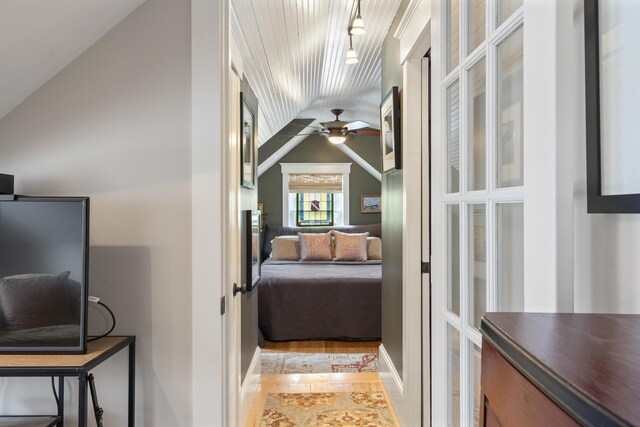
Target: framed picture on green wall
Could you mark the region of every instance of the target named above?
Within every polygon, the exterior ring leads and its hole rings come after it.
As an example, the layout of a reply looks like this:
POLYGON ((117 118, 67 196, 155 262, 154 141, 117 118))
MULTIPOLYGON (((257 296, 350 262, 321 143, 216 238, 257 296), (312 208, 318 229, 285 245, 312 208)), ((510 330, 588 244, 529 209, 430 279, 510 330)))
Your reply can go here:
POLYGON ((400 104, 399 91, 398 87, 393 87, 391 91, 387 94, 380 107, 381 131, 380 131, 383 173, 394 170, 401 169, 401 144, 400 121, 400 104))
POLYGON ((361 195, 361 213, 381 213, 381 194, 372 194, 374 195, 368 194, 370 195, 361 195))

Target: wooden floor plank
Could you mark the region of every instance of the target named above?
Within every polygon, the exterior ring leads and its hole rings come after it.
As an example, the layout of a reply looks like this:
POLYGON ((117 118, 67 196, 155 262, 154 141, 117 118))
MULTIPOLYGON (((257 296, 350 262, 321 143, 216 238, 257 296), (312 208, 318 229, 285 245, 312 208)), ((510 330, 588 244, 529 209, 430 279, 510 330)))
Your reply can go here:
POLYGON ((321 340, 311 340, 307 341, 291 341, 279 342, 265 341, 264 351, 298 352, 303 353, 369 353, 378 353, 378 349, 381 343, 380 341, 357 341, 353 342, 349 341, 321 340))

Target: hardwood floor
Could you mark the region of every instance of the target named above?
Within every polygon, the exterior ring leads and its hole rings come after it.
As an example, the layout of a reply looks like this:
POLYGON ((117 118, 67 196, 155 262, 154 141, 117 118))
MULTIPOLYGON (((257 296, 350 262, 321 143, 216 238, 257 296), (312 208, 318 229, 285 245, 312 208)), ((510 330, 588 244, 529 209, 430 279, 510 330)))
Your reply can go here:
MULTIPOLYGON (((263 409, 268 393, 302 393, 325 392, 346 392, 385 391, 378 373, 368 372, 366 373, 342 373, 308 374, 263 375, 258 396, 249 416, 247 427, 259 427, 263 409)), ((263 351, 284 351, 314 353, 378 353, 379 341, 354 342, 332 341, 307 341, 273 342, 266 341, 263 351)), ((400 425, 392 409, 396 427, 400 425)), ((391 404, 387 395, 387 401, 390 408, 391 404)))
POLYGON ((303 353, 377 353, 381 342, 379 341, 352 341, 314 340, 312 341, 291 341, 279 342, 265 341, 264 351, 298 352, 303 353))

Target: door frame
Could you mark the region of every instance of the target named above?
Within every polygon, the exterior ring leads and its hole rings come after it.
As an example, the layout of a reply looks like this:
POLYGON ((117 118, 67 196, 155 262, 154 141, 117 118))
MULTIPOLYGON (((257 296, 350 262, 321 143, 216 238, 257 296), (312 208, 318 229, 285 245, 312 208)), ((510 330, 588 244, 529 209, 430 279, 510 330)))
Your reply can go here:
POLYGON ((422 122, 422 59, 431 46, 431 2, 424 0, 412 0, 401 19, 394 37, 400 41, 400 61, 403 71, 403 84, 401 95, 403 194, 403 297, 403 336, 402 345, 403 373, 401 378, 381 345, 380 370, 381 378, 401 425, 414 426, 422 425, 423 417, 430 418, 430 405, 423 407, 423 395, 430 399, 429 384, 423 385, 423 374, 429 376, 429 369, 423 370, 423 326, 429 323, 429 315, 424 319, 422 303, 423 294, 421 264, 422 258, 422 233, 416 233, 422 226, 422 200, 421 196, 423 182, 422 167, 423 132, 421 126, 416 124, 422 122))
POLYGON ((229 240, 228 195, 232 184, 228 178, 226 159, 229 155, 229 92, 219 88, 227 88, 230 76, 229 29, 229 0, 210 1, 206 0, 191 0, 191 160, 192 169, 191 184, 192 270, 191 284, 192 306, 192 425, 236 425, 233 408, 237 407, 238 386, 234 378, 240 378, 229 365, 229 340, 233 322, 230 315, 221 315, 221 303, 224 299, 227 305, 232 295, 229 281, 231 256, 226 250, 225 242, 229 240))
MULTIPOLYGON (((423 214, 422 223, 422 263, 431 263, 431 159, 431 121, 430 108, 431 72, 430 68, 431 54, 430 49, 422 60, 422 171, 422 210, 423 214)), ((422 426, 431 425, 431 396, 432 392, 431 381, 431 276, 430 271, 422 273, 422 401, 423 412, 422 419, 422 426)))

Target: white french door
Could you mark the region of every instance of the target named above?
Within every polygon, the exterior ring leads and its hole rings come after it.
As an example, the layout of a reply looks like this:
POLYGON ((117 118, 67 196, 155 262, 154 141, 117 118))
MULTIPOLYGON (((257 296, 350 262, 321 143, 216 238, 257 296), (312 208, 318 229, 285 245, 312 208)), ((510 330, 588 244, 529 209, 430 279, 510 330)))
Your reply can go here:
POLYGON ((478 426, 480 398, 480 361, 481 349, 480 318, 487 311, 515 311, 524 309, 523 230, 524 182, 523 121, 523 15, 522 0, 442 0, 435 10, 441 17, 439 60, 434 60, 434 67, 440 67, 432 82, 435 87, 433 102, 439 112, 432 117, 440 122, 433 133, 432 184, 433 247, 432 268, 432 409, 434 426, 478 426))

